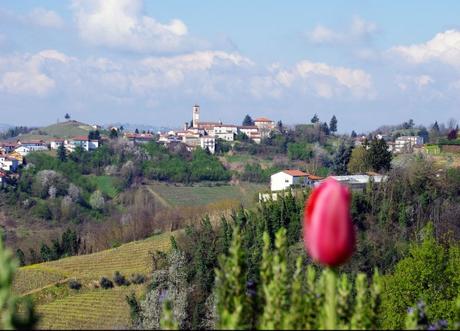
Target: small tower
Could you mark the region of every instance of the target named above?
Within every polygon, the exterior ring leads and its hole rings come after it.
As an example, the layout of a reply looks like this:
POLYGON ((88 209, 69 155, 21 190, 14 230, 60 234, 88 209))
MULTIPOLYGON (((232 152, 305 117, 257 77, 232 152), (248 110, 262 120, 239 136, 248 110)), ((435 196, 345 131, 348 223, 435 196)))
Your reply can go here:
POLYGON ((192 124, 193 129, 194 128, 198 128, 199 124, 199 121, 200 109, 199 105, 195 104, 194 108, 193 106, 192 117, 193 120, 192 124))

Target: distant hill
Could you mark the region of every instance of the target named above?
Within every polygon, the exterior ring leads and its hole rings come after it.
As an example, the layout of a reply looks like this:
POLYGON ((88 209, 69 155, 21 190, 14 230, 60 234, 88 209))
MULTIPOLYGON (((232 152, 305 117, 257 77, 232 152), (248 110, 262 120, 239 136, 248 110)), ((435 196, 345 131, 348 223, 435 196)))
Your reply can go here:
POLYGON ((78 121, 71 120, 64 122, 58 123, 36 129, 27 134, 22 134, 15 138, 15 139, 19 138, 25 140, 41 139, 46 141, 52 138, 69 138, 77 136, 86 136, 90 131, 95 129, 92 126, 78 121))
POLYGON ((118 123, 113 123, 105 125, 103 126, 107 128, 116 127, 120 128, 119 127, 123 126, 124 130, 127 131, 135 131, 136 128, 140 131, 148 131, 155 132, 155 133, 159 131, 162 132, 166 132, 172 130, 172 128, 161 126, 155 126, 147 124, 140 124, 124 123, 116 122, 118 123))
POLYGON ((0 133, 7 131, 8 129, 12 127, 12 126, 8 124, 4 124, 0 123, 0 133))

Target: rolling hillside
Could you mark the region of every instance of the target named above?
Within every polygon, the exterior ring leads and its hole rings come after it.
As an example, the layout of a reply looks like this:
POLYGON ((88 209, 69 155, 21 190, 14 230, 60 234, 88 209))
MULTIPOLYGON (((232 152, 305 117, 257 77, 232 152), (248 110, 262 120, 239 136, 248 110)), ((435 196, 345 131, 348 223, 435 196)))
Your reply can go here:
POLYGON ((77 121, 68 121, 54 124, 34 130, 27 134, 19 135, 17 138, 25 140, 40 139, 47 141, 53 138, 67 138, 77 136, 84 136, 88 135, 89 131, 94 130, 92 126, 77 121))
POLYGON ((60 329, 64 328, 95 329, 127 328, 130 324, 129 307, 124 298, 133 291, 139 295, 145 292, 146 284, 116 287, 106 290, 94 287, 94 283, 103 276, 112 278, 115 271, 119 271, 128 278, 135 273, 139 273, 148 277, 151 272, 151 252, 158 250, 165 251, 169 249, 171 233, 165 233, 140 241, 132 242, 119 247, 92 254, 65 258, 60 260, 33 265, 20 268, 15 277, 13 290, 18 294, 31 297, 36 304, 37 310, 41 317, 39 329, 60 329), (79 291, 69 289, 67 282, 72 279, 76 279, 83 285, 79 291))

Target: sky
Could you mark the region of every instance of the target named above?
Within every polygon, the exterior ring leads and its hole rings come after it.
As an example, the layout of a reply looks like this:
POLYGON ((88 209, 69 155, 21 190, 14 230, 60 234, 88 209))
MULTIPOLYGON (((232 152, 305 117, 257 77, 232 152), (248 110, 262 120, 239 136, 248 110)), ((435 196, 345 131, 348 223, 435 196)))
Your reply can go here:
POLYGON ((269 1, 265 0, 239 1, 76 0, 10 1, 0 1, 0 124, 40 126, 64 120, 64 115, 69 112, 73 118, 90 124, 137 123, 159 126, 178 127, 190 120, 192 105, 200 104, 202 119, 238 123, 248 114, 254 117, 268 117, 286 124, 307 123, 316 112, 322 121, 329 121, 333 114, 337 116, 339 132, 366 132, 385 124, 397 124, 412 118, 416 124, 429 125, 435 121, 445 122, 451 118, 460 119, 460 2, 456 1, 269 1))

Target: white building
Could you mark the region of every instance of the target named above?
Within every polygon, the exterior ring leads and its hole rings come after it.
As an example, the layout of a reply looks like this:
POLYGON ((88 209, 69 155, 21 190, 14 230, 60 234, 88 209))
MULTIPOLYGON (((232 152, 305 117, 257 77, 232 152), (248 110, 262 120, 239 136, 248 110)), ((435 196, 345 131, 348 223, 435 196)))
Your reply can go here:
POLYGON ((256 118, 254 121, 254 125, 258 128, 262 138, 268 137, 271 131, 273 131, 275 128, 275 123, 274 121, 267 118, 261 117, 263 118, 256 118))
POLYGON ((304 172, 297 170, 284 170, 279 172, 272 175, 271 178, 271 192, 283 191, 293 186, 300 186, 302 187, 313 186, 315 182, 323 179, 320 177, 314 176, 304 172))
POLYGON ((57 150, 59 147, 64 145, 65 140, 63 139, 54 139, 50 141, 50 148, 54 150, 57 150))
POLYGON ((215 142, 216 142, 214 137, 206 136, 200 138, 200 144, 201 148, 205 150, 208 149, 211 154, 214 154, 215 152, 215 142))
POLYGON ((18 140, 17 143, 18 147, 14 150, 24 156, 31 152, 40 151, 44 151, 48 150, 48 146, 47 145, 43 140, 39 140, 23 141, 18 140))
POLYGON ((423 138, 420 136, 400 136, 402 137, 398 137, 395 141, 394 149, 393 149, 395 153, 405 153, 412 152, 414 146, 423 144, 423 138))
POLYGON ((77 147, 81 147, 83 150, 88 151, 96 149, 99 147, 99 140, 91 140, 86 136, 79 136, 65 141, 64 144, 65 148, 71 152, 74 152, 77 147))
POLYGON ((4 155, 0 155, 0 168, 1 170, 13 172, 16 171, 19 165, 19 161, 17 159, 9 157, 10 156, 4 155))
MULTIPOLYGON (((364 191, 369 183, 372 181, 377 184, 381 183, 387 179, 387 177, 382 175, 375 174, 373 175, 355 175, 335 176, 331 176, 327 178, 332 178, 344 185, 347 185, 351 190, 358 191, 364 191)), ((315 186, 322 182, 323 181, 319 181, 315 186)))

